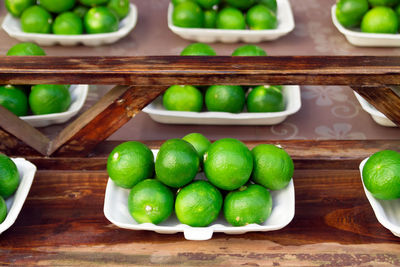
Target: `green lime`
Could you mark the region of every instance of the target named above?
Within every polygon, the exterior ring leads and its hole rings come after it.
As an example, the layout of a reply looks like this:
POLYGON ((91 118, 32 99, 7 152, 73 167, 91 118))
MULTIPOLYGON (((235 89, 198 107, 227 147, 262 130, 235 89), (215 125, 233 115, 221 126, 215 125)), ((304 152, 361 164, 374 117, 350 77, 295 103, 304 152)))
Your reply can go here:
POLYGON ((0 196, 6 199, 13 194, 17 189, 19 185, 20 179, 17 167, 13 161, 10 158, 3 154, 0 154, 0 196))
POLYGON ((31 86, 29 85, 5 85, 3 86, 9 89, 13 89, 18 90, 22 92, 27 96, 29 96, 30 90, 31 90, 31 86))
POLYGON ((256 183, 260 184, 267 188, 271 190, 279 190, 285 188, 289 183, 292 178, 294 171, 294 165, 293 161, 287 152, 283 149, 277 147, 273 145, 266 144, 262 144, 253 148, 252 153, 254 160, 254 167, 252 175, 252 180, 256 183))
POLYGON ((171 1, 174 6, 176 6, 184 2, 193 2, 196 0, 173 0, 171 1))
POLYGON ((180 3, 180 4, 175 6, 173 12, 172 17, 172 21, 175 26, 187 28, 202 28, 204 25, 204 13, 200 6, 194 2, 188 1, 180 3))
POLYGON ((277 12, 277 1, 275 0, 258 0, 258 3, 264 5, 269 8, 269 9, 275 13, 277 12))
POLYGON ((40 6, 32 6, 28 8, 22 13, 21 20, 21 25, 22 29, 24 32, 35 33, 42 33, 46 34, 51 32, 51 25, 53 22, 52 16, 51 15, 47 10, 40 6))
POLYGON ((129 0, 110 0, 107 6, 111 11, 115 12, 119 19, 121 20, 127 16, 130 10, 130 8, 129 4, 130 4, 129 0))
POLYGON ((9 13, 16 17, 20 17, 22 15, 23 11, 32 6, 36 4, 36 0, 5 0, 5 6, 9 13))
POLYGON ((220 0, 195 0, 197 3, 198 4, 204 9, 210 9, 214 6, 219 4, 222 1, 220 0))
POLYGON ((161 146, 156 159, 155 168, 156 174, 156 178, 168 186, 176 188, 183 186, 191 182, 195 177, 199 169, 199 158, 195 149, 190 143, 180 139, 169 139, 161 146))
POLYGON ((50 0, 40 0, 40 5, 46 9, 48 11, 54 13, 60 13, 65 12, 71 9, 75 6, 76 2, 76 0, 56 0, 58 1, 50 0))
POLYGON ((272 11, 267 7, 263 5, 255 5, 248 10, 246 17, 246 21, 250 29, 254 30, 275 29, 277 28, 278 22, 277 18, 274 12, 272 11))
POLYGON ((373 196, 379 199, 395 199, 400 198, 400 153, 392 150, 383 150, 372 155, 365 164, 362 173, 364 185, 373 196))
POLYGON ((204 28, 216 28, 217 12, 216 10, 211 9, 209 10, 204 11, 204 28))
POLYGON ((368 0, 371 5, 371 6, 375 7, 376 6, 394 6, 398 4, 399 4, 399 0, 368 0))
POLYGON ((395 12, 389 7, 379 6, 373 8, 366 13, 362 20, 361 25, 361 31, 369 33, 386 33, 393 34, 397 33, 399 26, 398 18, 395 12))
POLYGON ((164 107, 168 110, 180 111, 184 111, 201 112, 203 105, 203 96, 199 90, 195 87, 187 85, 173 85, 166 90, 163 99, 163 103, 164 107))
POLYGON ((29 96, 29 104, 33 114, 38 115, 50 114, 54 113, 58 113, 66 111, 69 107, 71 102, 71 97, 68 89, 63 85, 51 85, 46 84, 42 85, 36 85, 32 86, 31 92, 29 96))
POLYGON ((46 55, 45 51, 39 46, 33 43, 25 42, 27 43, 19 43, 11 47, 8 51, 6 55, 9 56, 42 56, 46 55))
POLYGON ((231 6, 242 10, 246 10, 255 4, 256 4, 257 1, 255 0, 225 0, 226 3, 231 6))
POLYGON ((243 143, 238 140, 230 138, 225 138, 217 141, 212 144, 204 155, 204 171, 206 176, 210 182, 219 188, 225 190, 233 190, 238 188, 245 184, 249 180, 253 167, 253 160, 251 152, 243 143))
POLYGON ((128 206, 129 212, 134 219, 138 223, 149 223, 158 224, 166 220, 172 214, 174 202, 174 196, 170 189, 169 189, 160 182, 154 179, 147 179, 140 182, 134 186, 130 192, 128 199, 128 206))
POLYGON ((244 226, 250 224, 261 224, 265 222, 270 215, 272 210, 272 199, 271 195, 268 190, 263 187, 259 185, 253 184, 241 187, 237 190, 231 192, 225 197, 223 210, 224 216, 228 223, 234 226, 244 226))
POLYGON ((283 90, 283 86, 281 85, 272 85, 268 87, 273 88, 278 90, 281 91, 283 90))
POLYGON ((203 158, 205 153, 208 149, 211 144, 211 143, 206 137, 199 133, 191 133, 181 138, 184 140, 188 142, 195 148, 200 159, 200 161, 201 165, 203 162, 203 158))
POLYGON ((209 45, 202 43, 194 43, 189 45, 183 49, 180 55, 183 56, 214 56, 217 54, 216 53, 213 48, 212 49, 209 45))
POLYGON ((218 216, 221 209, 223 201, 222 196, 218 189, 217 189, 209 183, 205 181, 196 181, 180 190, 176 198, 175 207, 175 212, 178 219, 182 223, 194 227, 205 227, 215 221, 218 216))
POLYGON ((118 187, 131 188, 139 182, 150 177, 154 174, 154 157, 152 151, 145 145, 139 142, 133 141, 129 141, 121 144, 114 148, 108 158, 107 165, 107 170, 110 177, 118 187))
POLYGON ((5 86, 0 86, 0 105, 7 109, 11 112, 15 114, 17 116, 23 116, 27 115, 28 109, 28 100, 26 95, 20 90, 19 90, 5 86))
POLYGON ((6 219, 7 213, 7 207, 4 199, 0 196, 0 224, 6 219))
POLYGON ((110 1, 108 0, 79 0, 79 2, 83 5, 92 7, 96 6, 105 5, 110 1))
POLYGON ((359 26, 365 13, 369 10, 369 5, 367 0, 340 0, 337 2, 336 11, 336 16, 340 24, 344 26, 345 27, 354 27, 359 26))
POLYGON ((243 110, 245 102, 245 94, 243 89, 241 86, 219 85, 213 85, 208 88, 206 92, 205 98, 205 102, 206 106, 209 111, 227 112, 234 113, 239 113, 243 110))
POLYGON ((234 51, 232 54, 232 56, 267 56, 267 54, 261 47, 254 45, 244 45, 240 47, 234 50, 234 51))
POLYGON ((76 6, 73 10, 73 12, 77 15, 82 19, 83 19, 86 14, 89 10, 89 8, 87 6, 80 5, 76 6))
POLYGON ((89 10, 86 14, 84 18, 84 27, 87 33, 92 34, 101 33, 105 33, 114 32, 118 30, 119 26, 119 20, 116 14, 106 7, 102 6, 98 7, 94 7, 89 10))
POLYGON ((263 86, 259 86, 250 91, 247 98, 247 108, 248 112, 277 112, 285 110, 285 100, 282 93, 278 88, 274 87, 263 86))
POLYGON ((83 33, 83 23, 81 18, 76 14, 72 12, 66 12, 57 16, 52 26, 54 35, 55 34, 66 35, 78 35, 83 33))
POLYGON ((239 10, 235 8, 229 7, 227 7, 218 12, 216 22, 216 27, 220 29, 245 29, 246 27, 245 18, 242 12, 239 10))

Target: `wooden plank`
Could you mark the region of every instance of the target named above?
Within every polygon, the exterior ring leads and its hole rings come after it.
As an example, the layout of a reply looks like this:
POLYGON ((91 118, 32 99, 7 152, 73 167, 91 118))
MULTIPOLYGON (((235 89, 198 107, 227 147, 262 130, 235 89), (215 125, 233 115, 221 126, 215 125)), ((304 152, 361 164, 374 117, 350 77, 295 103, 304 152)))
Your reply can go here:
POLYGON ((372 105, 378 110, 388 117, 389 119, 400 127, 400 94, 395 92, 392 88, 387 86, 371 87, 365 87, 354 86, 351 88, 358 93, 363 97, 372 105))
POLYGON ((165 86, 159 87, 156 86, 148 88, 137 86, 116 86, 110 91, 97 103, 64 129, 51 144, 48 155, 66 156, 71 155, 79 155, 83 157, 90 153, 95 146, 107 138, 132 118, 167 88, 165 86))
POLYGON ((145 85, 150 86, 158 85, 189 84, 205 85, 210 84, 278 84, 321 85, 395 85, 400 84, 400 57, 350 56, 291 56, 269 57, 198 57, 168 56, 152 56, 148 57, 0 57, 0 84, 38 84, 42 83, 95 84, 145 85))

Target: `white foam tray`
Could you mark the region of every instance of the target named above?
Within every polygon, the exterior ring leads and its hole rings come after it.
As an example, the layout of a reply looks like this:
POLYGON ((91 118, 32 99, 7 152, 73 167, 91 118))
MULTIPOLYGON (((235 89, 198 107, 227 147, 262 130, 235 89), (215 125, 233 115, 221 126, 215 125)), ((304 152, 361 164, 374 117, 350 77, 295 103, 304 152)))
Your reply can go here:
POLYGON ((286 109, 281 112, 251 113, 245 111, 241 113, 213 112, 206 111, 202 112, 193 112, 171 111, 164 109, 162 102, 162 96, 159 97, 149 105, 143 109, 143 112, 148 113, 153 120, 160 123, 171 124, 193 124, 216 125, 275 125, 281 123, 289 116, 297 112, 301 107, 301 103, 300 86, 283 86, 283 93, 286 104, 286 109))
MULTIPOLYGON (((234 227, 227 223, 223 216, 222 211, 217 220, 207 227, 193 227, 180 223, 176 217, 174 212, 169 219, 158 225, 147 223, 138 224, 131 216, 128 209, 128 198, 130 190, 116 186, 110 178, 107 184, 105 195, 104 210, 105 217, 112 223, 121 228, 133 230, 148 230, 163 234, 174 234, 180 232, 184 232, 184 237, 188 240, 207 240, 212 238, 214 232, 222 232, 228 234, 243 234, 247 232, 262 231, 272 231, 281 229, 291 222, 295 213, 295 198, 293 178, 287 187, 281 190, 275 191, 271 191, 272 201, 273 201, 272 212, 269 218, 262 225, 252 224, 240 227, 234 227)), ((206 180, 204 173, 200 173, 196 176, 196 180, 206 180)), ((158 150, 151 150, 156 158, 158 150)))
POLYGON ((367 33, 363 33, 359 28, 349 29, 342 26, 339 22, 336 17, 336 5, 333 5, 331 9, 331 15, 333 23, 337 29, 341 32, 352 45, 363 47, 396 47, 400 46, 400 34, 387 34, 367 33))
POLYGON ((291 32, 294 28, 295 24, 291 7, 289 0, 277 0, 278 7, 277 12, 278 25, 277 29, 265 30, 236 30, 214 29, 192 28, 184 28, 173 25, 172 20, 173 6, 171 2, 168 9, 168 26, 170 30, 184 39, 198 42, 211 43, 215 42, 232 43, 242 42, 249 43, 256 43, 275 40, 291 32))
POLYGON ((120 23, 118 31, 109 33, 93 34, 71 35, 42 34, 32 33, 27 33, 22 31, 20 21, 18 18, 14 18, 11 14, 7 14, 2 24, 2 28, 6 31, 8 35, 22 42, 33 42, 43 46, 51 46, 59 44, 65 46, 75 46, 81 44, 88 46, 97 46, 114 43, 129 34, 130 31, 135 27, 137 20, 137 9, 134 4, 130 4, 130 12, 120 23))
POLYGON ((365 164, 369 158, 365 158, 361 163, 359 167, 364 190, 367 198, 373 210, 378 221, 386 228, 392 232, 395 236, 400 237, 400 199, 388 200, 381 200, 376 198, 368 191, 363 182, 362 172, 365 164))
POLYGON ((22 158, 11 159, 17 166, 20 178, 20 182, 19 186, 17 190, 13 195, 6 199, 6 203, 8 212, 6 219, 0 225, 0 234, 2 233, 12 226, 16 220, 20 212, 30 190, 36 171, 36 166, 26 160, 22 158))
POLYGON ((382 126, 389 127, 397 127, 397 125, 387 118, 384 114, 379 111, 365 100, 365 99, 356 92, 354 92, 355 95, 361 106, 363 110, 370 114, 373 120, 378 124, 382 126))
POLYGON ((20 118, 28 123, 34 127, 45 127, 54 124, 60 124, 64 123, 70 119, 78 113, 83 106, 87 97, 88 92, 89 88, 89 85, 72 85, 69 89, 71 96, 71 102, 70 106, 67 111, 61 113, 57 113, 42 115, 37 115, 21 116, 20 118))

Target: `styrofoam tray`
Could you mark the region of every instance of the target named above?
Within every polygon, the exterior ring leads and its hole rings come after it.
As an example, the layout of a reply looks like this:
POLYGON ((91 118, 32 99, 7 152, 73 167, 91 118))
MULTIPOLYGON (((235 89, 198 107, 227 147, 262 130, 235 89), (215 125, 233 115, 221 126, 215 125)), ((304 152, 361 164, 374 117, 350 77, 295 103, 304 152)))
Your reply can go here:
POLYGON ((368 199, 377 219, 383 226, 392 232, 395 236, 400 237, 400 199, 388 200, 383 200, 377 199, 368 191, 363 182, 362 174, 364 166, 369 158, 365 158, 361 163, 359 167, 364 190, 367 198, 368 199))
POLYGON ((378 124, 382 126, 389 127, 397 127, 397 125, 387 118, 384 114, 379 111, 365 100, 365 99, 356 92, 354 92, 355 95, 360 104, 364 111, 365 111, 370 114, 373 120, 378 124))
POLYGON ((22 31, 20 21, 19 19, 15 18, 10 14, 7 14, 2 24, 2 28, 6 31, 8 35, 20 41, 27 42, 33 42, 43 46, 51 46, 59 44, 65 46, 75 46, 81 44, 88 46, 98 46, 106 44, 111 44, 116 42, 127 35, 135 27, 137 20, 137 9, 135 5, 131 3, 130 6, 130 12, 120 23, 118 31, 109 33, 93 34, 71 35, 42 34, 32 33, 27 33, 22 31))
POLYGON ((71 85, 69 89, 71 96, 71 102, 70 106, 67 111, 61 113, 57 113, 42 115, 37 115, 21 116, 20 118, 28 123, 34 127, 43 127, 48 126, 54 124, 61 124, 67 121, 77 114, 83 106, 87 97, 88 92, 89 88, 89 85, 71 85))
POLYGON ((160 123, 173 124, 194 124, 217 125, 273 125, 281 123, 289 116, 297 112, 301 107, 301 103, 300 86, 283 86, 283 93, 286 104, 286 109, 281 112, 255 113, 246 112, 246 111, 237 114, 224 112, 211 112, 207 111, 201 112, 193 112, 171 111, 164 109, 162 102, 162 96, 159 97, 149 105, 143 109, 143 112, 148 113, 152 119, 160 123))
MULTIPOLYGON (((105 194, 104 211, 105 217, 112 223, 121 228, 133 230, 148 230, 163 234, 173 234, 179 232, 184 232, 184 237, 188 240, 206 240, 211 239, 214 232, 222 232, 228 234, 243 234, 247 232, 260 231, 272 231, 281 229, 291 222, 295 213, 295 198, 293 178, 287 187, 281 190, 271 192, 272 199, 273 203, 272 212, 269 218, 262 225, 252 224, 240 227, 235 227, 228 224, 221 213, 217 220, 207 227, 193 227, 180 223, 176 217, 174 212, 169 219, 158 225, 147 223, 139 224, 130 216, 128 208, 128 198, 130 190, 116 186, 110 178, 107 185, 105 194)), ((196 180, 205 179, 204 173, 200 173, 196 176, 196 180)), ((156 158, 158 150, 151 150, 156 158)))
POLYGON ((331 15, 333 23, 338 30, 343 34, 344 34, 346 38, 352 45, 364 47, 396 47, 400 46, 400 34, 385 34, 369 33, 365 33, 361 32, 359 28, 349 29, 342 26, 339 22, 336 17, 336 5, 333 5, 331 9, 331 15))
POLYGON ((17 166, 20 178, 20 183, 18 188, 16 192, 10 197, 6 199, 6 203, 8 212, 6 219, 0 225, 0 234, 5 231, 10 227, 11 227, 17 218, 19 214, 26 199, 33 181, 36 171, 36 166, 26 160, 22 158, 11 159, 17 166))
POLYGON ((295 24, 291 7, 289 0, 277 0, 277 5, 278 7, 277 12, 278 26, 276 29, 266 30, 236 30, 214 29, 190 28, 176 27, 172 22, 173 5, 171 2, 168 9, 168 26, 170 30, 184 39, 200 42, 209 43, 217 42, 230 43, 242 42, 249 43, 258 43, 264 41, 270 41, 275 40, 291 32, 294 28, 295 24))

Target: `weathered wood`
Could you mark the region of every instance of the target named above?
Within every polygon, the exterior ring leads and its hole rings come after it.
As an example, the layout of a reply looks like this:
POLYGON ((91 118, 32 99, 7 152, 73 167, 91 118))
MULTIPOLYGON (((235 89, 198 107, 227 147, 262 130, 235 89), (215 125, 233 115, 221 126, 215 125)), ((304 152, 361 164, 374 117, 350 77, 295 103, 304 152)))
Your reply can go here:
POLYGON ((168 56, 153 56, 149 57, 0 57, 0 84, 39 84, 43 83, 94 84, 147 85, 147 86, 181 84, 195 84, 199 85, 220 84, 258 84, 333 85, 396 85, 400 84, 400 57, 350 56, 291 56, 269 57, 196 57, 168 56))
POLYGON ((353 86, 352 89, 354 90, 367 100, 368 102, 385 115, 393 122, 400 127, 400 97, 399 93, 397 93, 391 88, 386 86, 372 87, 363 87, 353 86))

